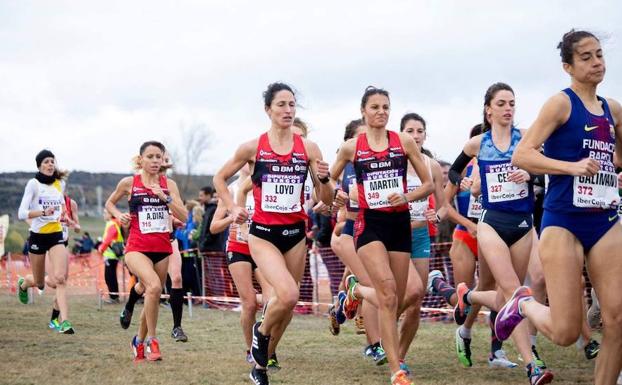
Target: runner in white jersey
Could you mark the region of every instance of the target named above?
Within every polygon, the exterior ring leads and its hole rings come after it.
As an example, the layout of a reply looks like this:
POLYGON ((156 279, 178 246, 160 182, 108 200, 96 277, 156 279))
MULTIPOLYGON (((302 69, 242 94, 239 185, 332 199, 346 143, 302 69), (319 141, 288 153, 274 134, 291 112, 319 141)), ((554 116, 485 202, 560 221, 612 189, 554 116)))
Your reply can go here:
POLYGON ((56 300, 59 311, 59 325, 57 330, 64 334, 74 334, 74 329, 69 319, 69 310, 66 292, 68 254, 64 244, 62 226, 66 209, 64 197, 64 175, 57 170, 54 154, 48 150, 43 150, 36 157, 38 172, 34 178, 28 181, 19 209, 18 216, 20 220, 30 220, 29 253, 33 273, 23 278, 19 278, 17 285, 19 299, 24 304, 28 303, 28 288, 36 286, 42 291, 45 286, 45 256, 48 252, 51 268, 47 281, 52 286, 56 287, 56 300))

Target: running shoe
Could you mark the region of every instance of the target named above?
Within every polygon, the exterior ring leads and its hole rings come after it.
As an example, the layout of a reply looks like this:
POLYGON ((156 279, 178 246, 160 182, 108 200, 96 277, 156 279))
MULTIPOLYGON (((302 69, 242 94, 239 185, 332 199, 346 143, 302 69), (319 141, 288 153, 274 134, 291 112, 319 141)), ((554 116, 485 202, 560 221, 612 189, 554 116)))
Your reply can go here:
POLYGON ((179 327, 175 327, 172 331, 171 336, 177 342, 187 342, 188 338, 181 327, 182 326, 177 326, 179 327))
POLYGON ((525 286, 522 286, 517 288, 509 300, 500 310, 496 318, 495 327, 495 334, 500 341, 504 341, 508 339, 516 327, 524 318, 520 313, 520 304, 523 300, 532 299, 532 294, 530 288, 525 286))
POLYGON ((593 340, 591 340, 584 346, 584 351, 586 359, 591 360, 597 357, 598 354, 600 349, 600 345, 597 341, 593 340))
POLYGON ((536 366, 540 368, 541 369, 546 369, 547 367, 545 363, 540 357, 537 350, 535 345, 532 345, 531 350, 532 350, 533 358, 533 359, 536 364, 536 366))
POLYGON ((542 369, 537 366, 532 366, 532 364, 528 364, 527 369, 527 375, 530 381, 530 385, 540 385, 547 384, 552 382, 554 377, 553 373, 547 370, 542 369))
POLYGON ((253 383, 255 385, 269 385, 269 382, 266 369, 260 369, 255 366, 254 366, 249 375, 249 377, 253 383))
POLYGON ((253 335, 251 353, 254 360, 260 367, 266 367, 268 363, 268 348, 270 336, 266 336, 262 335, 259 329, 261 322, 256 322, 253 327, 253 335))
POLYGON ((153 337, 148 340, 148 341, 146 345, 146 359, 149 361, 157 361, 162 360, 162 358, 159 346, 159 342, 157 338, 153 337))
POLYGON ((55 331, 59 331, 60 329, 60 324, 57 318, 56 318, 52 320, 51 320, 48 325, 49 328, 55 331))
POLYGON ((345 323, 346 319, 346 317, 344 311, 344 304, 346 297, 347 296, 345 291, 340 291, 338 294, 338 306, 335 312, 336 318, 339 324, 341 324, 345 323))
POLYGON ((372 347, 373 349, 373 345, 369 345, 364 348, 363 355, 368 358, 372 358, 373 354, 372 347))
POLYGON ((59 326, 58 332, 64 334, 74 334, 75 332, 70 321, 66 320, 64 320, 59 326))
POLYGON ((276 353, 274 353, 269 359, 268 361, 267 368, 270 372, 276 372, 282 369, 278 361, 278 359, 276 355, 276 353))
POLYGON ((24 278, 20 277, 17 282, 17 289, 18 297, 19 301, 23 304, 28 304, 28 292, 26 288, 26 290, 22 289, 22 285, 25 280, 24 278))
POLYGON ((132 312, 131 312, 126 308, 124 307, 120 314, 119 320, 120 324, 123 329, 128 329, 131 323, 132 316, 132 312))
POLYGON ((619 375, 617 380, 616 385, 622 385, 622 370, 619 375))
POLYGON ((455 345, 456 351, 459 361, 463 366, 468 367, 472 367, 471 352, 471 347, 470 349, 471 339, 469 338, 463 338, 460 334, 460 328, 457 328, 455 334, 455 345))
POLYGON ((394 385, 414 385, 414 383, 409 377, 407 373, 403 370, 400 370, 394 374, 391 378, 391 384, 394 385))
POLYGON ((250 350, 247 350, 246 353, 246 362, 253 365, 254 361, 252 357, 250 350))
POLYGON ((357 335, 361 335, 366 334, 366 328, 365 330, 364 320, 363 316, 359 315, 357 315, 354 320, 355 320, 356 332, 357 335))
POLYGON ((332 335, 337 336, 340 332, 340 325, 337 319, 335 307, 334 305, 331 305, 328 312, 329 317, 329 329, 332 335))
POLYGON ((374 361, 377 366, 385 365, 388 361, 387 356, 386 358, 386 353, 381 345, 378 344, 371 347, 371 357, 374 361))
POLYGON ((358 307, 361 301, 355 297, 354 292, 355 289, 358 284, 358 279, 353 275, 349 275, 346 279, 346 290, 347 294, 344 303, 344 312, 347 319, 351 319, 355 317, 357 312, 358 307))
POLYGON ((410 376, 411 374, 410 368, 409 367, 405 362, 404 360, 399 360, 400 366, 400 370, 402 370, 406 372, 407 376, 410 376))
POLYGON ((518 364, 513 362, 508 359, 506 354, 504 350, 500 349, 489 356, 488 363, 490 368, 514 368, 518 366, 518 364))
POLYGON ((470 310, 470 305, 467 304, 464 298, 469 291, 470 290, 466 284, 462 282, 463 283, 459 283, 456 289, 456 293, 458 301, 454 309, 454 318, 455 322, 459 325, 463 325, 470 310))
POLYGON ((426 290, 428 294, 433 295, 438 295, 438 294, 434 288, 434 280, 437 279, 444 279, 444 277, 441 271, 437 270, 433 270, 429 272, 427 286, 426 290))
POLYGON ((136 362, 144 361, 145 357, 144 344, 141 340, 141 343, 137 342, 137 336, 132 337, 131 346, 133 357, 133 361, 136 362))
POLYGON ((600 329, 602 320, 601 317, 600 305, 594 289, 593 287, 590 294, 591 294, 592 303, 587 312, 587 320, 588 324, 591 329, 600 329))

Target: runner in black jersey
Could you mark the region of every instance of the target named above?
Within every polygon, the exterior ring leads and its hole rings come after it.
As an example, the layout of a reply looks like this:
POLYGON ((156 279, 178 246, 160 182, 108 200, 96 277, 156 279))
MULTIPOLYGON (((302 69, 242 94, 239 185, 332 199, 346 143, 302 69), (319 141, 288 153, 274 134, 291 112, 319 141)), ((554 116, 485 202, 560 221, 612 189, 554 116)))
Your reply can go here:
MULTIPOLYGON (((370 277, 378 299, 380 326, 383 346, 389 361, 392 384, 407 385, 413 384, 405 371, 400 369, 398 349, 397 320, 397 311, 402 303, 407 281, 411 247, 411 236, 408 202, 419 199, 430 194, 433 188, 432 180, 414 140, 409 135, 386 130, 389 115, 390 103, 387 91, 369 86, 365 91, 361 104, 361 112, 367 127, 366 132, 348 141, 340 148, 336 161, 331 170, 331 175, 340 176, 348 161, 354 163, 357 181, 359 212, 355 228, 355 240, 358 253, 370 277), (410 193, 406 191, 407 161, 412 164, 422 183, 420 188, 410 193)), ((348 279, 349 288, 356 283, 355 278, 348 279)), ((353 296, 349 293, 348 298, 352 300, 353 296)))
POLYGON ((264 93, 264 108, 271 121, 271 128, 259 137, 241 145, 233 156, 214 177, 214 183, 220 198, 228 209, 235 222, 241 224, 247 219, 248 213, 234 202, 225 182, 248 162, 252 170, 253 192, 255 200, 255 210, 248 240, 252 257, 268 282, 274 288, 274 295, 269 301, 263 322, 257 322, 253 328, 253 343, 251 352, 256 364, 250 375, 255 384, 262 385, 269 383, 266 368, 268 361, 268 345, 273 329, 289 316, 299 297, 298 284, 302 278, 306 254, 305 233, 306 214, 303 209, 304 197, 303 185, 309 170, 319 197, 324 201, 332 200, 333 190, 329 184, 327 163, 323 162, 321 152, 316 144, 292 133, 292 126, 296 111, 296 99, 291 87, 282 83, 272 83, 264 93))

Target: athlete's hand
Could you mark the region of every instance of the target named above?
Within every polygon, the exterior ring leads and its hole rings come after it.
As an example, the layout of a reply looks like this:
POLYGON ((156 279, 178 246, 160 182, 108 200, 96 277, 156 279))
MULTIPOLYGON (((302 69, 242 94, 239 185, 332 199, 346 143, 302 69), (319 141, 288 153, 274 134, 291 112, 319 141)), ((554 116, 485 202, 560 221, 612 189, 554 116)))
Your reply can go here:
POLYGON ((131 217, 129 213, 122 213, 118 218, 122 225, 126 226, 129 225, 130 221, 131 221, 131 217))
POLYGON ((325 204, 321 201, 320 200, 312 209, 314 213, 317 213, 323 215, 330 215, 331 207, 325 204))
POLYGON ((472 237, 475 238, 477 237, 477 226, 475 223, 471 222, 466 226, 467 230, 472 237))
POLYGON ((329 168, 329 164, 326 162, 320 159, 316 160, 316 174, 318 179, 323 179, 329 177, 330 177, 329 168))
POLYGON ((233 220, 236 224, 241 224, 245 222, 248 218, 248 213, 246 209, 242 207, 238 206, 236 206, 230 211, 230 215, 233 220))
POLYGON ((588 176, 590 177, 596 175, 600 169, 601 165, 599 161, 591 158, 586 158, 574 163, 573 170, 570 175, 577 176, 588 176))
POLYGON ((437 223, 439 222, 437 217, 437 213, 435 209, 431 208, 427 208, 429 209, 425 210, 424 215, 426 219, 428 222, 437 223))
POLYGON ((391 193, 387 198, 392 207, 402 206, 403 205, 408 203, 408 201, 405 195, 403 194, 395 193, 391 193))
POLYGON ((469 177, 464 177, 461 181, 460 185, 459 187, 460 191, 466 191, 470 190, 470 189, 473 184, 473 179, 469 177))
POLYGON ((49 216, 53 215, 55 211, 55 207, 51 206, 47 207, 43 210, 43 216, 49 216))
POLYGON ((520 169, 516 170, 514 170, 509 172, 508 177, 508 181, 510 181, 519 184, 528 182, 530 180, 530 176, 529 173, 524 170, 520 169))
POLYGON ((349 200, 349 196, 342 190, 338 190, 333 203, 335 207, 340 208, 346 205, 347 201, 349 200))
POLYGON ((149 186, 149 187, 154 194, 158 196, 161 200, 166 201, 167 197, 166 193, 165 195, 160 185, 155 183, 149 186))

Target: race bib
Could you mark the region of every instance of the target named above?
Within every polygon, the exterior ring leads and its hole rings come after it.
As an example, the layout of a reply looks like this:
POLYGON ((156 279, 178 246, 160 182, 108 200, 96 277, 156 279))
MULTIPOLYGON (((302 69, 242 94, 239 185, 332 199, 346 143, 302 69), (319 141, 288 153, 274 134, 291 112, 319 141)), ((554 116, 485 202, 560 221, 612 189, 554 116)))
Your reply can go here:
POLYGON ((425 212, 428 208, 428 202, 427 198, 421 200, 410 202, 409 203, 410 221, 424 221, 426 220, 425 216, 425 212))
POLYGON ((262 197, 262 209, 264 212, 287 213, 292 213, 301 211, 301 205, 300 201, 304 183, 304 177, 297 175, 278 175, 266 174, 262 176, 262 185, 261 189, 262 197))
POLYGON ((511 171, 515 171, 511 167, 497 172, 487 172, 486 177, 488 197, 488 201, 491 203, 503 202, 523 199, 528 196, 528 182, 521 183, 517 183, 507 180, 508 177, 511 171))
POLYGON ((59 221, 61 214, 61 208, 63 201, 57 197, 53 196, 43 196, 43 195, 39 197, 39 204, 44 211, 51 207, 55 208, 51 215, 45 215, 41 217, 43 219, 47 221, 59 221))
POLYGON ((375 209, 391 207, 391 204, 389 203, 388 196, 394 193, 400 194, 404 194, 403 174, 403 170, 388 170, 386 171, 380 171, 369 173, 362 178, 364 178, 363 182, 365 197, 368 205, 370 209, 375 209))
MULTIPOLYGON (((349 191, 352 192, 352 191, 356 192, 358 188, 355 178, 350 181, 349 187, 349 191)), ((351 208, 359 208, 358 202, 351 199, 350 198, 349 204, 351 208)))
POLYGON ((154 206, 145 205, 140 207, 138 213, 139 228, 141 233, 145 234, 152 233, 164 233, 169 231, 169 214, 168 207, 162 205, 154 206))
POLYGON ((601 208, 605 209, 618 207, 620 200, 618 193, 618 188, 617 175, 615 172, 602 170, 592 177, 582 176, 578 176, 574 177, 573 195, 573 204, 575 207, 590 208, 601 208))
POLYGON ((482 198, 481 194, 480 196, 476 198, 472 195, 470 195, 468 209, 467 213, 467 217, 476 219, 480 218, 482 210, 482 198))

